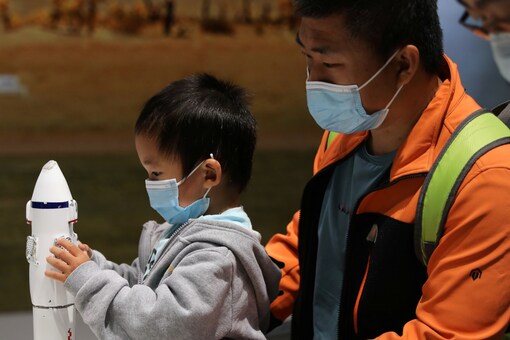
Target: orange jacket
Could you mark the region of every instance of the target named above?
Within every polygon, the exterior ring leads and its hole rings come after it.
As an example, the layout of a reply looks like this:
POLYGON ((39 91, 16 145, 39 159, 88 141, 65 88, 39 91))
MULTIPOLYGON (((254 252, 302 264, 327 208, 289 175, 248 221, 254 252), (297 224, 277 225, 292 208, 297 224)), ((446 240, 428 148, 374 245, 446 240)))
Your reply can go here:
MULTIPOLYGON (((503 145, 492 150, 480 158, 471 169, 459 189, 457 196, 448 216, 440 243, 432 255, 418 291, 417 301, 413 303, 413 316, 391 331, 384 331, 369 336, 378 339, 500 339, 510 320, 510 240, 510 145, 503 145), (475 279, 470 275, 473 270, 481 270, 481 277, 475 279)), ((412 229, 415 217, 418 196, 425 177, 445 143, 462 120, 480 107, 465 91, 461 83, 456 65, 445 56, 449 74, 409 135, 397 151, 390 173, 389 183, 365 196, 358 207, 356 216, 384 216, 389 220, 412 229)), ((300 309, 310 308, 305 304, 306 284, 313 285, 313 271, 307 270, 300 279, 300 267, 310 253, 308 241, 314 234, 301 228, 314 228, 309 226, 300 225, 300 211, 287 226, 287 235, 277 234, 271 238, 265 248, 272 257, 285 264, 280 288, 284 292, 271 305, 272 314, 281 321, 291 314, 310 315, 300 309), (298 236, 300 230, 308 238, 300 241, 298 250, 298 236)), ((371 312, 378 311, 381 320, 391 320, 384 306, 374 306, 377 301, 363 311, 358 310, 364 305, 369 306, 374 295, 365 295, 364 286, 371 277, 385 283, 387 278, 382 273, 372 274, 370 270, 375 260, 368 255, 368 264, 361 270, 364 274, 363 280, 353 279, 347 285, 356 285, 357 296, 349 297, 356 300, 349 307, 347 325, 358 336, 371 333, 362 331, 360 312, 372 323, 378 323, 377 316, 369 316, 371 312)), ((319 147, 314 164, 314 175, 344 158, 369 135, 365 132, 349 135, 340 135, 326 148, 328 134, 326 130, 319 147)), ((379 249, 379 254, 392 253, 394 249, 379 249)), ((306 196, 301 211, 305 214, 306 196)), ((400 304, 399 298, 391 300, 396 304, 400 304)), ((348 256, 345 262, 356 261, 348 256)), ((351 338, 343 335, 340 331, 339 338, 351 338)), ((383 290, 378 293, 383 296, 388 292, 383 290)), ((353 249, 362 246, 354 243, 353 249)), ((311 320, 299 320, 300 324, 311 320)), ((377 265, 385 260, 382 256, 377 265)), ((293 335, 298 338, 306 335, 293 335)))

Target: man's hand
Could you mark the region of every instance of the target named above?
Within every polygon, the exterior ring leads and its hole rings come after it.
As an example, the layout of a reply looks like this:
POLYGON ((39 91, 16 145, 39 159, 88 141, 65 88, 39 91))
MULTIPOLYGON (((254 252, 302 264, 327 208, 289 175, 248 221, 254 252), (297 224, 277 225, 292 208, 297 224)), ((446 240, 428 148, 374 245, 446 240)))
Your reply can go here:
POLYGON ((66 239, 59 239, 57 242, 57 246, 51 246, 50 251, 54 256, 47 257, 47 262, 59 271, 55 271, 47 270, 45 273, 46 276, 57 281, 64 282, 75 269, 83 263, 91 260, 86 249, 82 249, 66 239))

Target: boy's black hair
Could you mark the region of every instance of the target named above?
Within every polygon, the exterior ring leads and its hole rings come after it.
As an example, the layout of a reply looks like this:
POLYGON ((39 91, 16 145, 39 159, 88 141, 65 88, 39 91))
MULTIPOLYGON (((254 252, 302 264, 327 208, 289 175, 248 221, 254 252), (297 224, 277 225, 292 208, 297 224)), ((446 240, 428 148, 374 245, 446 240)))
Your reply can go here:
POLYGON ((437 0, 294 0, 296 14, 301 17, 323 18, 335 14, 342 14, 345 21, 346 27, 352 36, 365 42, 374 49, 375 53, 379 55, 382 62, 386 60, 399 48, 409 44, 416 46, 419 50, 422 64, 427 72, 433 74, 440 74, 443 51, 442 32, 438 15, 437 0))
POLYGON ((249 109, 246 91, 240 87, 228 82, 222 81, 208 74, 196 74, 170 84, 146 102, 137 120, 135 127, 135 135, 144 135, 155 140, 162 154, 170 156, 177 156, 181 162, 183 174, 187 176, 201 161, 210 158, 211 152, 215 159, 221 164, 224 177, 240 192, 244 190, 251 176, 252 160, 256 142, 256 122, 249 109))

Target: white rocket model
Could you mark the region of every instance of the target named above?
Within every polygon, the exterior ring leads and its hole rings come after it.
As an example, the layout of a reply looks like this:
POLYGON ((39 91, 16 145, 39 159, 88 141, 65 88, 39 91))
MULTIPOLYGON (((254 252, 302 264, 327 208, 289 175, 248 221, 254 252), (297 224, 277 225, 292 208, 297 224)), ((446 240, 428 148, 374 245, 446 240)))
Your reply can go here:
POLYGON ((27 237, 26 256, 29 265, 30 294, 33 307, 33 318, 34 340, 75 340, 75 313, 73 296, 67 293, 62 283, 48 278, 43 273, 47 270, 56 270, 45 261, 48 256, 53 256, 49 251, 50 247, 55 244, 56 239, 65 238, 77 244, 77 236, 73 230, 73 225, 77 220, 77 203, 72 197, 67 183, 56 161, 51 160, 44 165, 37 180, 31 200, 26 205, 26 218, 32 229, 32 235, 27 237))

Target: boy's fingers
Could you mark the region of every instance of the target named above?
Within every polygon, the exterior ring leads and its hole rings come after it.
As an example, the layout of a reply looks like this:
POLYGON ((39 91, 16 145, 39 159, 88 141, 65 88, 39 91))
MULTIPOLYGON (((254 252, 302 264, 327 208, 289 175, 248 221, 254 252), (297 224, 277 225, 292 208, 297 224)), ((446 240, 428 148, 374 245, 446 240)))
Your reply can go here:
POLYGON ((73 257, 68 251, 57 246, 53 246, 50 248, 50 252, 57 258, 67 263, 69 263, 73 257))
POLYGON ((80 243, 82 242, 78 242, 78 246, 82 251, 86 253, 90 256, 90 251, 91 251, 89 246, 86 244, 80 243))
POLYGON ((66 277, 64 274, 53 271, 45 271, 45 276, 47 276, 47 277, 61 282, 65 282, 66 278, 66 277))
POLYGON ((76 256, 81 253, 81 252, 80 248, 68 240, 63 238, 57 240, 57 244, 61 246, 71 253, 72 255, 76 256))
POLYGON ((59 257, 59 255, 60 255, 66 251, 61 248, 57 246, 51 246, 49 250, 54 256, 59 257))
POLYGON ((64 262, 61 260, 51 256, 50 256, 48 257, 47 258, 47 262, 56 269, 63 272, 64 271, 67 269, 68 265, 64 262))

